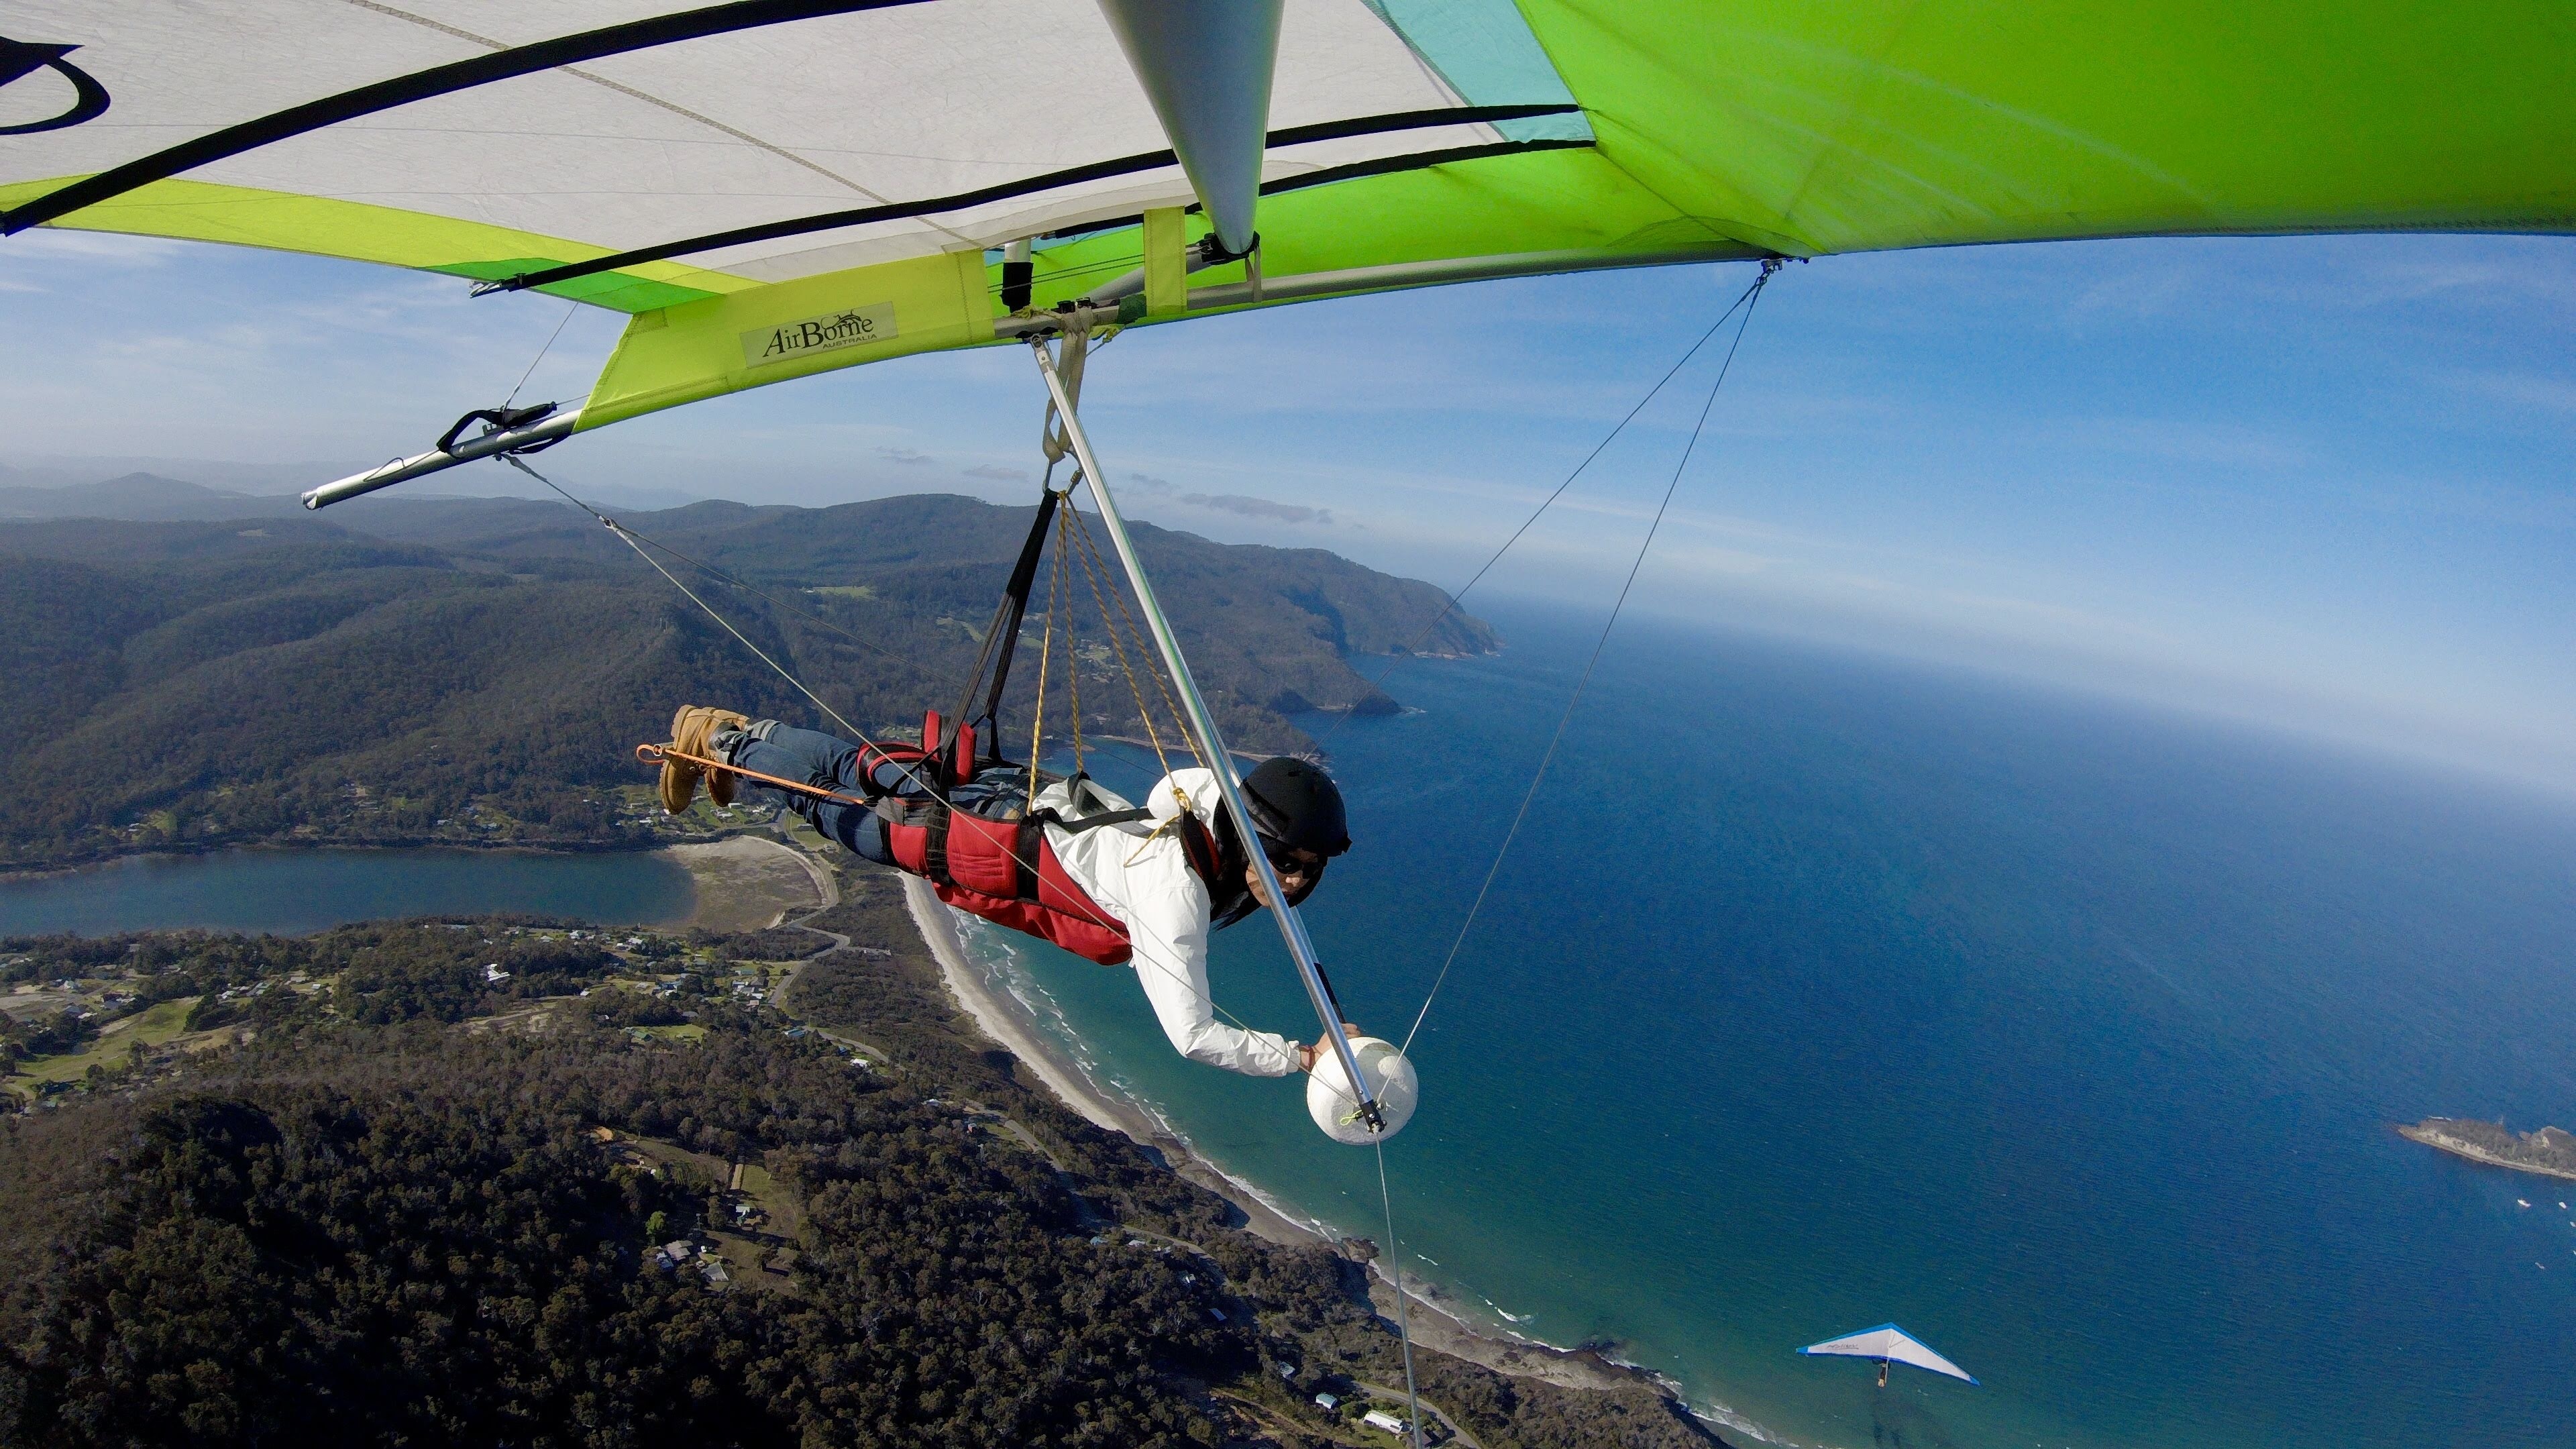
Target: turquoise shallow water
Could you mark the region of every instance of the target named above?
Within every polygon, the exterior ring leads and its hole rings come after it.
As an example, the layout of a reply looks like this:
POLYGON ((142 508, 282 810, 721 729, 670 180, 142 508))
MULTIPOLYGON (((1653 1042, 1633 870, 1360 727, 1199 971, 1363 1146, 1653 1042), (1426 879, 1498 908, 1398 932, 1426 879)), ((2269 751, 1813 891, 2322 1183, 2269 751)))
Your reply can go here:
POLYGON ((70 931, 90 935, 151 928, 201 927, 294 934, 351 921, 416 915, 519 912, 620 924, 668 923, 687 918, 695 896, 688 872, 665 858, 641 854, 557 854, 423 849, 387 850, 239 850, 192 856, 135 857, 90 870, 0 883, 0 936, 70 931))
MULTIPOLYGON (((1597 1339, 1683 1383, 1694 1401, 1788 1442, 1859 1446, 2576 1446, 2576 1213, 2553 1210, 2571 1184, 2475 1168, 2401 1140, 2389 1127, 2433 1113, 2576 1125, 2576 808, 2284 741, 1979 679, 1643 627, 1624 630, 1523 840, 1416 1046, 1427 1105, 1387 1153, 1410 1266, 1557 1344, 1597 1339), (1904 1373, 1882 1393, 1864 1363, 1799 1359, 1797 1345, 1894 1319, 1970 1369, 1984 1388, 1904 1373)), ((1499 659, 1407 665, 1390 686, 1421 713, 1350 724, 1331 739, 1360 840, 1309 910, 1344 1002, 1364 1025, 1400 1036, 1437 968, 1587 643, 1507 613, 1499 659)), ((1345 1231, 1380 1235, 1373 1161, 1314 1133, 1293 1084, 1244 1080, 1180 1062, 1157 1035, 1132 978, 1034 947, 1013 953, 1025 993, 1059 1018, 1101 1075, 1144 1097, 1225 1167, 1345 1231)), ((1252 1024, 1311 1035, 1314 1025, 1268 931, 1252 922, 1220 939, 1218 997, 1252 1024)), ((1100 772, 1138 784, 1133 757, 1100 772)))

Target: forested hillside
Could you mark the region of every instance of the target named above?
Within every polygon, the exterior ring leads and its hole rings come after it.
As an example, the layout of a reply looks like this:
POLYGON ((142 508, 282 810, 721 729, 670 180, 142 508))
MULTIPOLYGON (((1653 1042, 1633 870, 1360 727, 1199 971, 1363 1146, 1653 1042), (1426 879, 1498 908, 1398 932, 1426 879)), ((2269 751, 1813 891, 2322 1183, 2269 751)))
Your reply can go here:
MULTIPOLYGON (((14 744, 0 773, 0 868, 70 863, 128 850, 272 839, 615 844, 647 838, 621 788, 643 782, 631 746, 661 737, 678 702, 707 702, 823 725, 818 712, 585 514, 521 500, 368 498, 323 516, 145 523, 57 519, 0 524, 0 720, 14 744)), ((705 598, 863 730, 915 728, 925 705, 951 706, 1031 514, 939 495, 890 499, 820 510, 708 503, 624 520, 644 533, 752 583, 788 608, 678 569, 705 598)), ((1287 716, 1309 708, 1392 710, 1353 665, 1404 646, 1440 613, 1441 594, 1318 551, 1231 546, 1139 525, 1138 540, 1224 724, 1243 748, 1294 749, 1307 739, 1287 716)), ((1135 710, 1080 584, 1086 731, 1135 733, 1135 710)), ((1495 645, 1483 623, 1455 614, 1429 630, 1425 652, 1479 652, 1495 645)), ((1023 750, 1035 625, 1007 722, 1023 750)))
MULTIPOLYGON (((1403 1380, 1398 1342, 1364 1297, 1359 1265, 1322 1247, 1284 1248, 1237 1230, 1232 1206, 1062 1107, 957 1015, 887 876, 865 871, 820 925, 851 943, 789 969, 727 960, 727 942, 493 919, 360 925, 297 940, 182 934, 0 942, 0 991, 73 993, 129 1020, 187 1010, 189 1032, 146 1046, 131 1023, 106 1037, 134 1044, 0 1125, 0 1443, 15 1445, 795 1446, 1357 1446, 1386 1440, 1312 1400, 1403 1380)), ((1601 1392, 1556 1389, 1417 1350, 1424 1394, 1491 1449, 1684 1449, 1714 1441, 1641 1379, 1601 1392)))

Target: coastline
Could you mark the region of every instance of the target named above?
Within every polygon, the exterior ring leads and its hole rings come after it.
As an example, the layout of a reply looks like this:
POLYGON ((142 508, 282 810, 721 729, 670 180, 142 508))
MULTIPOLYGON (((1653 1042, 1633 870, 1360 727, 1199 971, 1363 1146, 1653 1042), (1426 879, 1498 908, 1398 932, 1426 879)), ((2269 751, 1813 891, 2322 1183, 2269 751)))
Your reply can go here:
POLYGON ((0 884, 75 875, 140 861, 188 859, 237 852, 300 852, 453 851, 459 853, 562 855, 658 854, 677 845, 709 843, 717 837, 682 841, 577 839, 526 841, 497 841, 435 836, 380 838, 355 841, 269 837, 203 842, 163 842, 56 863, 0 868, 0 884))
MULTIPOLYGON (((1245 1228, 1270 1241, 1289 1246, 1318 1246, 1346 1254, 1343 1244, 1317 1224, 1300 1221, 1252 1185, 1223 1171, 1136 1103, 1095 1083, 1042 1036, 1025 1006, 1005 991, 997 991, 970 959, 951 912, 924 881, 905 875, 906 905, 952 996, 983 1032, 1023 1063, 1068 1107, 1104 1129, 1120 1132, 1158 1153, 1173 1170, 1226 1199, 1246 1216, 1245 1228)), ((1384 1254, 1369 1264, 1372 1303, 1391 1324, 1410 1309, 1411 1336, 1421 1345, 1502 1373, 1579 1389, 1604 1389, 1645 1382, 1689 1408, 1673 1385, 1650 1373, 1585 1350, 1568 1350, 1521 1338, 1500 1338, 1476 1325, 1428 1285, 1408 1280, 1401 1295, 1382 1265, 1384 1254)))

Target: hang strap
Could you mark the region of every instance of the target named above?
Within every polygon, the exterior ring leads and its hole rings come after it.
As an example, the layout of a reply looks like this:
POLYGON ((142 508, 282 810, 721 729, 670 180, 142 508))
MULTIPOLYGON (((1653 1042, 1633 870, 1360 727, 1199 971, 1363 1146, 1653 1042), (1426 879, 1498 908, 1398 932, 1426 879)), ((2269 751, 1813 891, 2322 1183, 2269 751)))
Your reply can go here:
MULTIPOLYGON (((997 739, 997 714, 1008 682, 1015 648, 1033 582, 1061 496, 1050 488, 1042 488, 1042 500, 963 691, 956 714, 942 730, 938 741, 923 740, 924 749, 941 756, 955 743, 957 729, 975 721, 985 725, 984 738, 997 739), (990 680, 980 712, 976 707, 976 696, 990 666, 990 680)), ((971 774, 972 762, 965 762, 967 774, 971 774)))

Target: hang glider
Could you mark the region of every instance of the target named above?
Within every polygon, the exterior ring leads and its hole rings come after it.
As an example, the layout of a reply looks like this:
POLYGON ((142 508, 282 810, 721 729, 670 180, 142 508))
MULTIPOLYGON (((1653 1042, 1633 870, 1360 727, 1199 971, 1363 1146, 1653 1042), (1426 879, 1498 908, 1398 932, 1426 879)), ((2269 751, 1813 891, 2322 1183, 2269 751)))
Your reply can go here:
MULTIPOLYGON (((484 456, 515 461, 587 429, 756 386, 921 352, 1026 341, 1196 735, 1243 830, 1251 830, 1226 750, 1131 549, 1074 409, 1081 355, 1094 332, 1313 299, 1509 276, 1731 260, 1945 245, 2100 237, 2378 230, 2576 231, 2576 11, 2559 0, 2494 0, 2471 19, 2412 0, 1863 1, 1826 7, 1761 0, 597 0, 0 0, 0 238, 47 226, 226 242, 398 265, 472 280, 480 293, 537 290, 631 315, 625 334, 584 399, 468 412, 431 450, 306 494, 315 508, 484 456)), ((1273 913, 1371 1131, 1386 1130, 1294 909, 1273 913)))
POLYGON ((1799 1353, 1814 1356, 1848 1356, 1876 1360, 1881 1366, 1879 1383, 1884 1386, 1889 1363, 1904 1363, 1976 1385, 1980 1381, 1891 1322, 1874 1328, 1807 1346, 1799 1353))
POLYGON ((694 8, 664 0, 273 0, 257 5, 6 0, 0 28, 0 232, 42 225, 222 241, 388 263, 582 300, 635 319, 568 431, 831 368, 1013 338, 1012 315, 1084 299, 1125 303, 1131 323, 1479 277, 1744 257, 2082 237, 2400 229, 2566 231, 2576 222, 2576 11, 2552 0, 2498 0, 2472 23, 2408 0, 2129 0, 2111 5, 1924 3, 1794 7, 1744 0, 1174 0, 742 0, 694 8), (1027 248, 1026 307, 1006 274, 1014 243, 1027 248))

